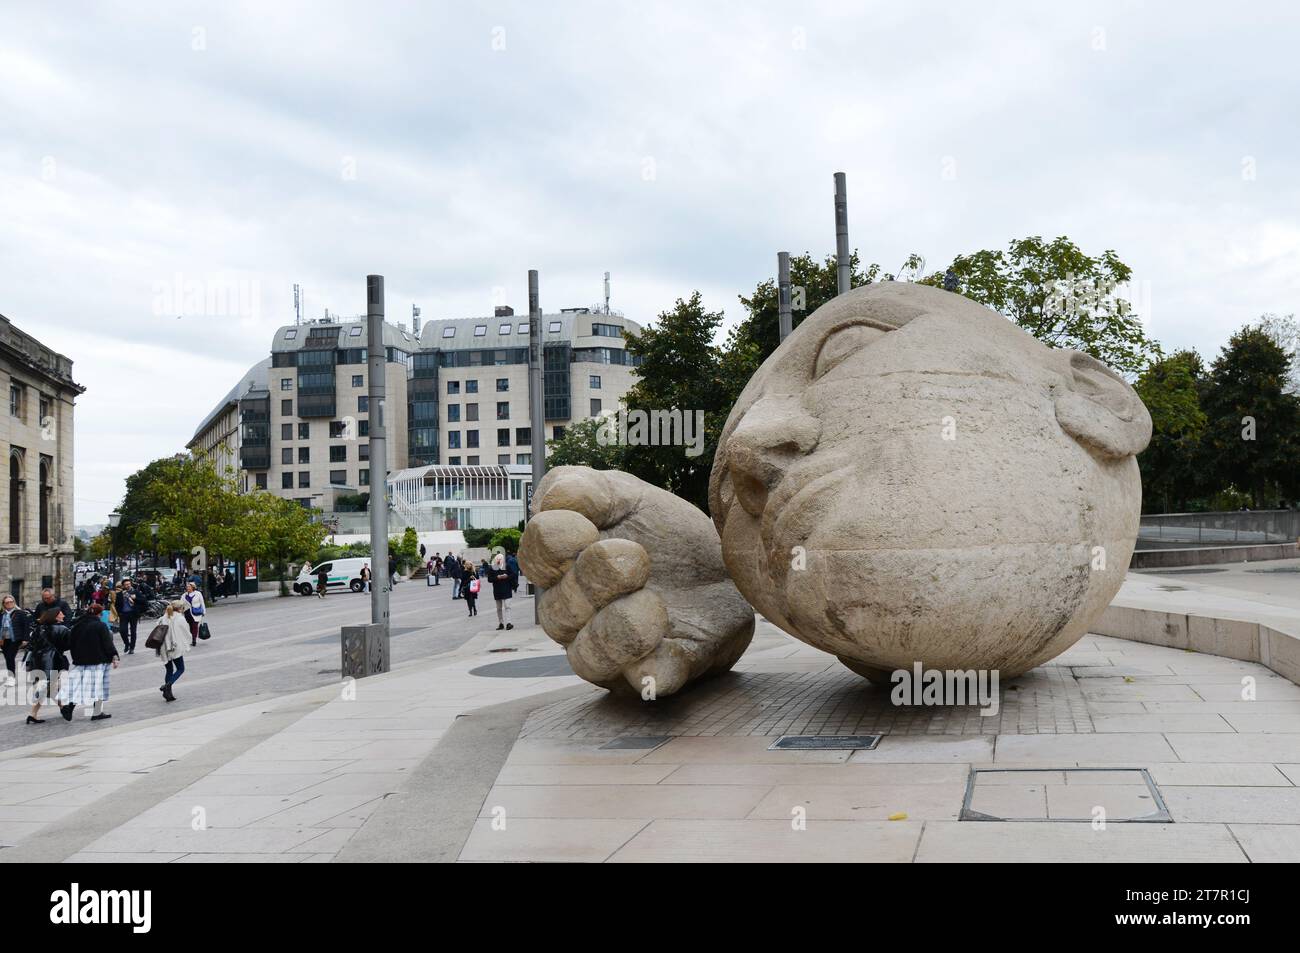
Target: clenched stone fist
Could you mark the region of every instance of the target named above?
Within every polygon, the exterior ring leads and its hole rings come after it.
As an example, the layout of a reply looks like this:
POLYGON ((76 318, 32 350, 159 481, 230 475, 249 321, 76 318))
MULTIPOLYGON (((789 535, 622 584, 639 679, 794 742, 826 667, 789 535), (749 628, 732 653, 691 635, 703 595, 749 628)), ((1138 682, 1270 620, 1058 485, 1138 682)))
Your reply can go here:
POLYGON ((533 512, 519 547, 520 565, 527 577, 545 589, 537 609, 544 631, 565 648, 571 667, 583 679, 612 690, 632 690, 649 699, 674 693, 693 680, 729 670, 748 647, 754 632, 754 610, 733 585, 723 564, 718 534, 707 516, 679 497, 623 472, 566 466, 550 471, 534 491, 533 512))

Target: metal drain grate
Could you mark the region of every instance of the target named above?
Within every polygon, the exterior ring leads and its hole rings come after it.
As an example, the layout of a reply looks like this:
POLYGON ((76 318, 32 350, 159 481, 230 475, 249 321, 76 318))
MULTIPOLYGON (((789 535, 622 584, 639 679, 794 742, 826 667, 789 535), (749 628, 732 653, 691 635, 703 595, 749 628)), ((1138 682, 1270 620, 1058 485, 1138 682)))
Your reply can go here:
POLYGON ((656 748, 670 740, 672 736, 622 736, 614 739, 599 747, 604 750, 630 749, 645 750, 656 748))
POLYGON ((996 769, 977 768, 971 770, 960 815, 961 821, 1053 822, 1174 823, 1149 771, 1144 768, 1071 768, 996 769))
POLYGON ((874 749, 880 741, 881 735, 787 735, 779 738, 770 745, 768 750, 849 750, 874 749))

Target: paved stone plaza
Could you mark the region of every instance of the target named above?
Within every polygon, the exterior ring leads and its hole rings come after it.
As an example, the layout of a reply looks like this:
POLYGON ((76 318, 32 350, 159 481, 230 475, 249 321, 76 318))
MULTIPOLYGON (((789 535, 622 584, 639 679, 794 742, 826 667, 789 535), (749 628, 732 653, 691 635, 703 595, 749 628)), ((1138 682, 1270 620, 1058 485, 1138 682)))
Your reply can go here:
MULTIPOLYGON (((919 861, 1300 861, 1300 688, 1258 664, 1102 636, 1089 636, 1053 662, 1002 685, 1000 712, 986 718, 976 709, 894 708, 882 692, 761 620, 754 643, 734 673, 653 706, 611 697, 569 675, 560 650, 531 625, 501 634, 484 625, 460 647, 357 683, 353 698, 334 685, 282 697, 143 721, 5 752, 0 765, 0 860, 274 861, 425 860, 500 861, 772 860, 919 861), (875 749, 784 751, 769 748, 779 734, 878 734, 884 735, 875 749), (1126 822, 1164 808, 1165 822, 1126 822), (971 813, 1017 821, 962 820, 964 804, 971 813), (1254 678, 1255 701, 1241 699, 1245 677, 1254 678), (1090 822, 1104 808, 1105 830, 1090 822)), ((1208 595, 1188 581, 1166 598, 1208 595)), ((516 619, 530 618, 532 605, 520 599, 516 619)))

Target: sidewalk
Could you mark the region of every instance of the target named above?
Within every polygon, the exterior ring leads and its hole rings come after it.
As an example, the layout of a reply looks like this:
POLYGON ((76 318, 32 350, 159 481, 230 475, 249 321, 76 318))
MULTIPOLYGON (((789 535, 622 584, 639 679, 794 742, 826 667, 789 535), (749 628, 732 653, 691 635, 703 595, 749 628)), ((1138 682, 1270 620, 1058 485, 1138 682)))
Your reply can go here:
MULTIPOLYGON (((828 656, 804 646, 760 619, 754 644, 733 673, 652 705, 613 698, 570 675, 560 650, 531 624, 500 634, 490 624, 457 652, 354 683, 277 700, 46 743, 0 757, 0 861, 77 860, 328 862, 333 860, 590 861, 660 860, 1089 861, 1300 861, 1300 688, 1255 663, 1090 635, 1060 658, 1001 687, 1000 708, 990 716, 973 707, 898 707, 828 656), (770 750, 776 736, 883 734, 877 747, 846 750, 770 750), (1242 678, 1254 679, 1255 701, 1242 700, 1242 678), (978 816, 1024 822, 987 823, 978 816)), ((520 599, 515 618, 531 618, 531 602, 520 599)))

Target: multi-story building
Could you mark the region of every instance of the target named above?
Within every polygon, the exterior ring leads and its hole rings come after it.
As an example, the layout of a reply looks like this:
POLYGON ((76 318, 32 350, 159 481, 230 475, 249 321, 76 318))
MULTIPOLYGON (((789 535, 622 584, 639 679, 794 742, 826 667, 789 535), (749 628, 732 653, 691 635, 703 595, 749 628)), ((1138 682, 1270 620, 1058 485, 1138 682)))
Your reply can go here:
POLYGON ((45 346, 0 315, 0 374, 8 381, 8 413, 0 416, 0 446, 8 460, 8 477, 4 491, 4 526, 0 533, 0 589, 15 596, 21 606, 33 606, 42 588, 50 585, 66 597, 73 585, 73 436, 74 402, 84 389, 73 381, 71 360, 45 346))
MULTIPOLYGON (((370 491, 371 473, 365 319, 330 318, 281 328, 275 332, 269 361, 256 365, 205 419, 188 445, 192 451, 233 467, 244 489, 262 488, 311 506, 332 510, 339 495, 370 491)), ((387 474, 436 464, 445 467, 524 466, 531 464, 531 430, 528 406, 528 319, 498 307, 493 317, 429 321, 420 334, 386 322, 387 474)), ((640 334, 640 326, 618 315, 581 308, 543 316, 545 438, 560 437, 571 423, 614 410, 633 382, 631 357, 624 349, 624 333, 640 334)))

